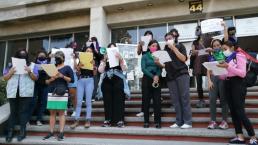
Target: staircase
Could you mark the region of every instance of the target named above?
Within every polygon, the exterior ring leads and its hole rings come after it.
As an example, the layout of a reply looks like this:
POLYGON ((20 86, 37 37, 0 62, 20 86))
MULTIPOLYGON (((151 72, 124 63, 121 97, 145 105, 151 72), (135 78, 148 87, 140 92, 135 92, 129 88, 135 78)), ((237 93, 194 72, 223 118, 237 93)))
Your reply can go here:
MULTIPOLYGON (((169 94, 168 89, 162 89, 162 95, 163 99, 162 104, 162 129, 157 129, 152 126, 147 129, 143 128, 143 117, 136 117, 136 114, 141 111, 141 92, 133 92, 131 100, 126 100, 125 116, 126 128, 119 128, 115 127, 107 128, 100 127, 104 120, 104 110, 102 101, 93 102, 93 120, 92 125, 88 130, 83 127, 85 116, 85 104, 83 107, 80 120, 82 125, 73 130, 68 127, 74 122, 73 117, 70 117, 73 111, 72 109, 68 109, 67 113, 65 133, 66 139, 69 143, 69 138, 76 140, 75 138, 82 140, 86 138, 102 141, 109 139, 122 142, 126 140, 131 141, 135 140, 145 142, 149 145, 148 141, 157 141, 156 143, 164 141, 162 144, 168 141, 180 141, 203 142, 216 143, 214 144, 225 143, 229 140, 227 139, 234 137, 234 131, 231 119, 229 116, 229 121, 230 129, 226 130, 210 130, 206 129, 210 120, 209 111, 208 91, 206 89, 204 92, 205 99, 207 104, 205 108, 196 108, 196 104, 198 101, 197 93, 196 89, 191 89, 191 101, 193 117, 193 128, 185 130, 181 129, 172 129, 168 127, 175 121, 175 112, 173 107, 170 103, 169 94)), ((248 88, 246 100, 246 111, 255 128, 258 128, 258 87, 248 88)), ((48 133, 48 124, 42 126, 38 126, 31 124, 28 128, 28 139, 31 138, 33 143, 30 144, 37 144, 32 140, 36 138, 41 142, 42 137, 48 133)), ((219 107, 219 101, 217 101, 218 109, 217 120, 221 122, 221 110, 219 107)), ((53 144, 56 142, 49 142, 45 141, 44 143, 37 143, 40 144, 53 144)), ((44 121, 48 122, 50 116, 44 116, 44 121)), ((4 142, 4 138, 0 138, 0 143, 4 142)), ((150 114, 150 119, 153 123, 153 118, 150 114)), ((32 121, 35 121, 36 117, 32 117, 32 121)), ((258 133, 257 129, 255 133, 258 133)), ((61 143, 65 144, 66 142, 61 143)))

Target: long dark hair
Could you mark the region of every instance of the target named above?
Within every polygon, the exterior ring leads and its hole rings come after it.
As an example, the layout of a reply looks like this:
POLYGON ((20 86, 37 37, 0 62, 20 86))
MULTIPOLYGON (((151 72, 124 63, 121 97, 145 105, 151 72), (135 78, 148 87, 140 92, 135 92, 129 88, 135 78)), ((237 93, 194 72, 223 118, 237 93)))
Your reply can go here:
POLYGON ((151 40, 148 45, 148 47, 147 51, 151 51, 150 50, 149 48, 152 44, 157 43, 157 48, 158 46, 157 51, 162 49, 160 47, 160 46, 157 40, 151 40))
POLYGON ((108 48, 110 48, 113 44, 116 48, 116 44, 112 42, 113 43, 109 43, 107 47, 108 48))
POLYGON ((16 58, 20 58, 20 54, 21 52, 25 52, 26 56, 25 58, 27 66, 29 66, 30 65, 28 52, 27 52, 25 48, 20 48, 20 50, 19 48, 17 52, 16 50, 14 57, 16 58))
POLYGON ((48 62, 49 62, 49 59, 48 54, 44 49, 43 47, 42 49, 37 52, 37 55, 34 62, 37 63, 38 56, 40 53, 44 53, 48 62))

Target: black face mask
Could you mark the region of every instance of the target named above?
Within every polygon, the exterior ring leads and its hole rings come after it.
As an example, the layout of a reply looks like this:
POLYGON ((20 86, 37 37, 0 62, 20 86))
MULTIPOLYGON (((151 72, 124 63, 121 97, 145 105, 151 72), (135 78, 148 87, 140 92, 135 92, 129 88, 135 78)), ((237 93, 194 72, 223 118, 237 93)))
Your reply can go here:
POLYGON ((27 59, 27 55, 24 53, 20 53, 19 56, 20 59, 27 59))
POLYGON ((58 65, 62 64, 63 62, 63 60, 59 57, 55 57, 55 64, 58 65))
POLYGON ((39 59, 37 60, 41 61, 45 61, 46 59, 47 58, 43 56, 42 58, 42 56, 37 58, 39 59))

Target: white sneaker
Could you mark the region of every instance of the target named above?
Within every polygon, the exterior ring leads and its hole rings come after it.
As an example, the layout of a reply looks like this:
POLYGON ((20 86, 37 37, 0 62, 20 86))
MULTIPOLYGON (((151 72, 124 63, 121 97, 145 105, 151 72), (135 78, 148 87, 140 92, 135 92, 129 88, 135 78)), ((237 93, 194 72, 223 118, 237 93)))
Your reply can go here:
POLYGON ((138 117, 143 117, 145 115, 143 114, 145 113, 141 112, 135 115, 138 117))
POLYGON ((38 121, 36 122, 37 126, 42 126, 43 125, 41 121, 38 121))
POLYGON ((75 117, 76 116, 76 112, 74 110, 71 116, 71 117, 75 117))
POLYGON ((180 126, 178 126, 175 122, 174 124, 169 127, 172 128, 180 128, 180 126))
POLYGON ((181 129, 187 129, 192 128, 192 125, 184 124, 185 125, 181 126, 181 129))
POLYGON ((66 112, 65 110, 64 115, 67 116, 67 111, 66 112))
POLYGON ((152 113, 152 117, 154 117, 154 113, 152 113))

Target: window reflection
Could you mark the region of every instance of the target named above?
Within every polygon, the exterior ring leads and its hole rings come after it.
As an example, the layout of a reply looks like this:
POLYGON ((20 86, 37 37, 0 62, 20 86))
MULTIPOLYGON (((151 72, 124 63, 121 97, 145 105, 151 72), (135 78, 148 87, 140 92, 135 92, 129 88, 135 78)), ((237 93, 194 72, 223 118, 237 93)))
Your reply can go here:
POLYGON ((167 27, 166 24, 158 24, 160 25, 145 26, 140 26, 139 29, 139 36, 140 34, 139 38, 140 40, 140 36, 144 36, 144 33, 149 30, 152 31, 153 35, 154 35, 154 39, 158 41, 164 41, 164 35, 165 35, 167 31, 167 27))
POLYGON ((74 35, 74 39, 77 43, 77 47, 80 48, 82 48, 86 41, 88 41, 89 37, 89 32, 82 32, 78 33, 75 33, 74 35))
POLYGON ((29 48, 28 53, 29 51, 29 57, 30 61, 34 61, 37 56, 37 53, 41 50, 46 50, 44 51, 48 52, 49 44, 49 37, 43 37, 41 38, 35 38, 29 39, 29 48))
POLYGON ((64 48, 72 42, 72 34, 67 34, 65 35, 51 36, 51 41, 50 48, 64 48))
POLYGON ((131 27, 129 28, 125 28, 113 29, 112 32, 112 42, 117 43, 135 44, 137 44, 137 27, 131 27))

